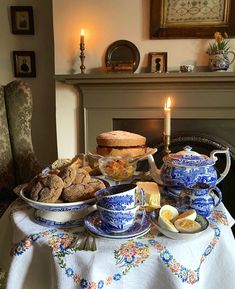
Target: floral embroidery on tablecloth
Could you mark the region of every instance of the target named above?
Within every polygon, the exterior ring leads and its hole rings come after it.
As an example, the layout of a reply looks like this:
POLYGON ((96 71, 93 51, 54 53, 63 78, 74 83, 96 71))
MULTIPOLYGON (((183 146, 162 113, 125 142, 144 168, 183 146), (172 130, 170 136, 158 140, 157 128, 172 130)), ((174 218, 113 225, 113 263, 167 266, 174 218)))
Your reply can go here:
POLYGON ((125 275, 129 272, 131 268, 133 268, 137 267, 145 261, 150 255, 150 250, 148 245, 138 241, 130 240, 125 243, 121 245, 120 249, 114 251, 114 256, 116 260, 116 265, 123 269, 122 274, 125 275))
POLYGON ((155 238, 150 238, 148 242, 157 250, 161 259, 164 263, 171 271, 174 274, 182 281, 192 285, 199 281, 200 275, 200 269, 202 264, 213 250, 218 242, 220 238, 221 234, 220 230, 217 224, 217 221, 227 226, 228 222, 226 216, 223 212, 219 211, 214 211, 214 213, 209 219, 210 223, 210 227, 214 230, 214 235, 208 246, 205 249, 200 259, 198 268, 194 269, 196 270, 186 268, 176 260, 169 250, 163 245, 158 242, 155 238))
POLYGON ((211 221, 216 221, 224 225, 229 225, 228 220, 225 213, 221 211, 215 210, 213 211, 212 212, 210 218, 211 219, 213 220, 211 221))
POLYGON ((15 256, 20 256, 26 252, 33 244, 42 238, 47 238, 48 244, 52 249, 54 256, 57 258, 60 268, 64 270, 66 276, 71 279, 83 289, 100 289, 119 281, 133 269, 138 267, 145 262, 150 255, 152 248, 156 249, 162 261, 169 269, 176 276, 184 283, 192 285, 199 281, 200 275, 200 269, 202 264, 213 250, 218 242, 221 236, 217 221, 225 225, 228 224, 225 213, 216 210, 209 219, 210 223, 210 227, 214 230, 214 235, 207 247, 205 249, 200 259, 198 268, 192 269, 187 268, 178 262, 170 251, 163 245, 157 241, 156 235, 150 233, 137 239, 128 240, 122 244, 120 248, 114 251, 114 258, 118 267, 121 272, 116 272, 113 276, 110 275, 96 282, 87 280, 74 271, 74 269, 66 263, 66 259, 65 257, 78 251, 78 246, 68 247, 74 242, 76 235, 66 232, 61 233, 56 229, 52 229, 27 236, 26 238, 15 245, 12 249, 11 254, 15 256), (149 242, 146 244, 146 239, 149 242))

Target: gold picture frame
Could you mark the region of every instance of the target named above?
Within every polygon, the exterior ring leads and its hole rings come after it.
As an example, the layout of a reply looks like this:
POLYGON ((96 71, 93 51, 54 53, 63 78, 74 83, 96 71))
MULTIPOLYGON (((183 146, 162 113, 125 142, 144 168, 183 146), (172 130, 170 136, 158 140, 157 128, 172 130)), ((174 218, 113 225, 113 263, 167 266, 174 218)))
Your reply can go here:
POLYGON ((185 1, 181 0, 176 1, 172 0, 151 0, 150 23, 150 39, 166 39, 189 38, 213 38, 214 33, 217 31, 222 33, 226 32, 230 38, 235 36, 235 3, 231 0, 218 0, 216 5, 213 0, 201 1, 197 1, 189 0, 185 5, 185 1))
POLYGON ((163 73, 167 72, 167 52, 150 52, 149 55, 149 71, 152 73, 163 73))

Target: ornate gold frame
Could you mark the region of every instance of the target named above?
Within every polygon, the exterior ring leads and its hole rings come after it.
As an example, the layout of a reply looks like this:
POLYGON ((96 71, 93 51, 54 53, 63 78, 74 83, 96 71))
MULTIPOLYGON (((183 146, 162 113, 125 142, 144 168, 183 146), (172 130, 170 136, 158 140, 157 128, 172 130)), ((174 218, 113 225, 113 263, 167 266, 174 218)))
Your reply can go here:
POLYGON ((230 0, 224 0, 223 19, 217 21, 212 19, 209 21, 184 21, 179 19, 176 21, 167 21, 167 9, 169 9, 171 0, 151 0, 150 23, 150 38, 155 39, 162 38, 160 39, 195 38, 212 38, 215 32, 218 31, 222 33, 226 31, 230 38, 235 36, 235 5, 234 1, 230 0))

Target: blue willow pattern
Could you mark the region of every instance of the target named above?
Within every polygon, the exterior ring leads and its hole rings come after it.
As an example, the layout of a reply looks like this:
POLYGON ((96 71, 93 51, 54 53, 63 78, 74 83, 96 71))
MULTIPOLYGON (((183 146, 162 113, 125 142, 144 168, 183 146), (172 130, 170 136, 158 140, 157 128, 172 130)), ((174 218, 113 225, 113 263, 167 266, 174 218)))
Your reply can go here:
POLYGON ((65 258, 79 250, 77 245, 70 249, 69 247, 75 240, 76 236, 69 233, 59 233, 57 229, 53 229, 27 236, 26 238, 15 245, 12 249, 11 254, 15 256, 21 256, 36 242, 42 238, 48 238, 48 245, 52 248, 54 256, 57 258, 60 268, 64 270, 66 276, 71 279, 83 289, 101 289, 111 284, 120 280, 132 270, 138 267, 146 261, 150 257, 151 249, 152 248, 156 249, 162 262, 169 268, 171 272, 183 282, 192 285, 198 282, 200 278, 200 272, 201 266, 211 252, 212 252, 219 240, 221 235, 217 223, 228 225, 228 221, 225 214, 220 211, 214 211, 209 219, 210 223, 210 227, 214 230, 214 236, 204 251, 199 261, 199 266, 195 269, 191 269, 187 268, 178 262, 170 251, 156 240, 154 236, 150 233, 136 240, 136 239, 129 240, 122 244, 120 248, 114 251, 114 257, 116 261, 116 264, 121 271, 114 274, 113 276, 109 275, 96 282, 87 280, 74 271, 75 270, 66 263, 67 258, 65 258), (146 239, 149 240, 147 244, 144 243, 146 239))

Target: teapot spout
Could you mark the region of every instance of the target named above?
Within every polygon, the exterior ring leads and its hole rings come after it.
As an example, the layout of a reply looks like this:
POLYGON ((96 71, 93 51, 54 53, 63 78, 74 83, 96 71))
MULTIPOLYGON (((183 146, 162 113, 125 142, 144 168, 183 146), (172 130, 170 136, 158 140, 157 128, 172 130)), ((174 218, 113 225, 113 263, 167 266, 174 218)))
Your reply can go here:
POLYGON ((150 173, 151 176, 155 182, 161 185, 163 185, 163 183, 160 177, 160 169, 158 169, 155 163, 154 159, 152 155, 149 155, 148 157, 148 161, 150 173))

